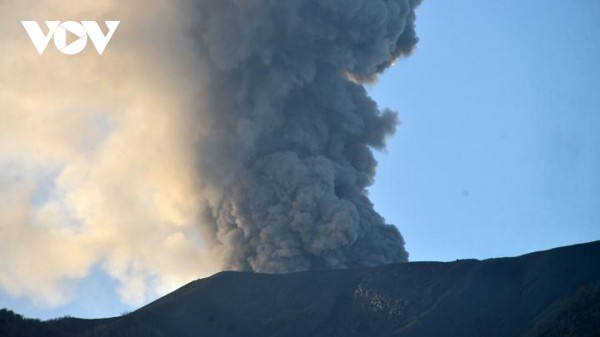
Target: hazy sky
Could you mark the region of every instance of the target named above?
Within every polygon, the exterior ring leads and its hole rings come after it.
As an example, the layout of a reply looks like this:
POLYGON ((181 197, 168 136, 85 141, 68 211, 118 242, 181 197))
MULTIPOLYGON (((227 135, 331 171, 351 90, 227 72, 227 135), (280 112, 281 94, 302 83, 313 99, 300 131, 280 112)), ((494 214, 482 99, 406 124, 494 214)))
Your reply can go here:
MULTIPOLYGON (((403 123, 389 143, 387 153, 378 155, 380 163, 376 183, 370 190, 376 208, 389 222, 398 226, 406 241, 411 260, 453 260, 459 258, 484 258, 516 255, 536 250, 600 239, 600 97, 597 93, 600 85, 600 3, 594 0, 563 1, 555 0, 504 1, 478 0, 433 1, 425 1, 418 11, 417 30, 421 40, 414 55, 388 70, 370 90, 379 105, 397 110, 403 123)), ((74 300, 65 306, 49 309, 38 309, 27 300, 11 298, 0 291, 0 308, 5 306, 29 316, 48 318, 66 314, 89 317, 119 314, 129 308, 120 303, 115 281, 96 270, 74 288, 74 300)))

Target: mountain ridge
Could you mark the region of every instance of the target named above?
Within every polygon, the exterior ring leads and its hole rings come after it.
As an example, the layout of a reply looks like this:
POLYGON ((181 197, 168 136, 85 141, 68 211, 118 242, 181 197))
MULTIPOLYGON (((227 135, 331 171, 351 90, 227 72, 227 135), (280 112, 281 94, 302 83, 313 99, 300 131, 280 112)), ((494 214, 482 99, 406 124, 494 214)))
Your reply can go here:
POLYGON ((41 322, 42 326, 63 336, 245 336, 397 336, 401 337, 424 336, 551 336, 554 331, 569 331, 574 336, 600 336, 600 323, 595 324, 600 308, 600 241, 587 243, 552 249, 518 256, 479 260, 469 259, 450 262, 413 262, 354 269, 311 271, 286 274, 262 274, 227 271, 194 281, 163 297, 135 311, 120 317, 92 320, 70 318, 41 322))

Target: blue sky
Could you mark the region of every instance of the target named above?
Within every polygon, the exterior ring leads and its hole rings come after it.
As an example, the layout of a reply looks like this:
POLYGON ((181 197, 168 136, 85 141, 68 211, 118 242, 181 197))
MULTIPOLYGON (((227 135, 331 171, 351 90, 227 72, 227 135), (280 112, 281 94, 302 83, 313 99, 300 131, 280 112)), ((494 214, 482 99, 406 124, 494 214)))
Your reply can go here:
MULTIPOLYGON (((435 260, 450 261, 461 258, 485 258, 517 255, 537 250, 600 239, 600 94, 600 2, 593 0, 562 1, 556 0, 464 0, 442 1, 426 0, 418 11, 417 29, 421 40, 415 54, 386 72, 377 84, 368 88, 380 106, 397 110, 403 123, 394 138, 390 139, 387 153, 377 154, 380 163, 376 183, 370 190, 376 208, 389 222, 398 226, 405 238, 412 260, 435 260)), ((121 304, 115 290, 115 282, 96 270, 82 282, 72 285, 75 301, 63 307, 52 309, 41 309, 23 299, 13 299, 0 292, 0 304, 31 317, 50 318, 68 314, 83 317, 115 316, 130 308, 121 304)))
POLYGON ((389 141, 388 153, 378 156, 380 163, 376 184, 370 190, 377 209, 404 234, 412 260, 453 260, 459 258, 484 258, 516 255, 542 249, 600 239, 600 76, 600 3, 596 1, 515 1, 425 1, 418 12, 417 29, 421 39, 415 54, 389 70, 370 91, 381 105, 397 109, 403 122, 396 136, 389 141))

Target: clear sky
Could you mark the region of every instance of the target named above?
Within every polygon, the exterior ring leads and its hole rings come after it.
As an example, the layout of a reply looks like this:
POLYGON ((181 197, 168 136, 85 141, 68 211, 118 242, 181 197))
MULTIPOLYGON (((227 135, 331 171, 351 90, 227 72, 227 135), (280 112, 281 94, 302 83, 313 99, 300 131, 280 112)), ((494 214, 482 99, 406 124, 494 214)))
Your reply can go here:
POLYGON ((462 1, 425 1, 418 12, 417 30, 421 39, 415 54, 389 70, 370 91, 381 105, 397 109, 403 122, 396 136, 389 141, 388 153, 379 156, 380 164, 376 183, 370 190, 377 209, 403 232, 412 260, 453 260, 459 258, 484 258, 516 255, 542 249, 600 239, 600 19, 600 2, 592 0, 563 1, 557 0, 462 1))
MULTIPOLYGON (((403 123, 394 138, 390 139, 387 153, 377 155, 380 162, 376 183, 369 191, 377 209, 389 222, 398 226, 405 238, 412 260, 436 260, 449 261, 461 258, 485 258, 517 255, 537 250, 600 239, 600 93, 600 2, 593 0, 566 1, 562 0, 462 0, 444 1, 426 0, 418 11, 417 30, 421 40, 413 57, 400 61, 383 75, 378 83, 369 89, 379 105, 397 110, 403 123)), ((86 317, 118 315, 129 308, 119 302, 114 282, 97 270, 75 287, 75 300, 66 306, 42 310, 26 300, 11 298, 0 291, 0 307, 6 306, 27 316, 49 318, 67 314, 86 317)))

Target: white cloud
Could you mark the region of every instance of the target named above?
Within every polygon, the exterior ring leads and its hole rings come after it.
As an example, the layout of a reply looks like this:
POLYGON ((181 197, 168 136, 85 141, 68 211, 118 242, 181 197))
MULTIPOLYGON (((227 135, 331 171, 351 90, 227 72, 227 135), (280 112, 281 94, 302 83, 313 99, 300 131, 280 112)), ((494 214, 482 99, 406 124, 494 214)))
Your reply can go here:
POLYGON ((81 1, 76 3, 30 0, 0 4, 0 159, 0 287, 14 296, 26 296, 43 305, 56 306, 69 300, 69 283, 84 278, 97 263, 110 275, 119 281, 122 299, 133 305, 216 270, 212 256, 201 239, 198 212, 200 183, 194 172, 195 154, 189 140, 195 137, 198 112, 202 108, 195 90, 202 67, 194 63, 192 47, 179 27, 184 21, 179 15, 176 7, 162 2, 130 1, 126 3, 111 1, 81 1), (19 20, 73 19, 120 20, 121 24, 103 55, 99 56, 91 45, 78 56, 63 56, 50 45, 43 56, 38 55, 19 20))

